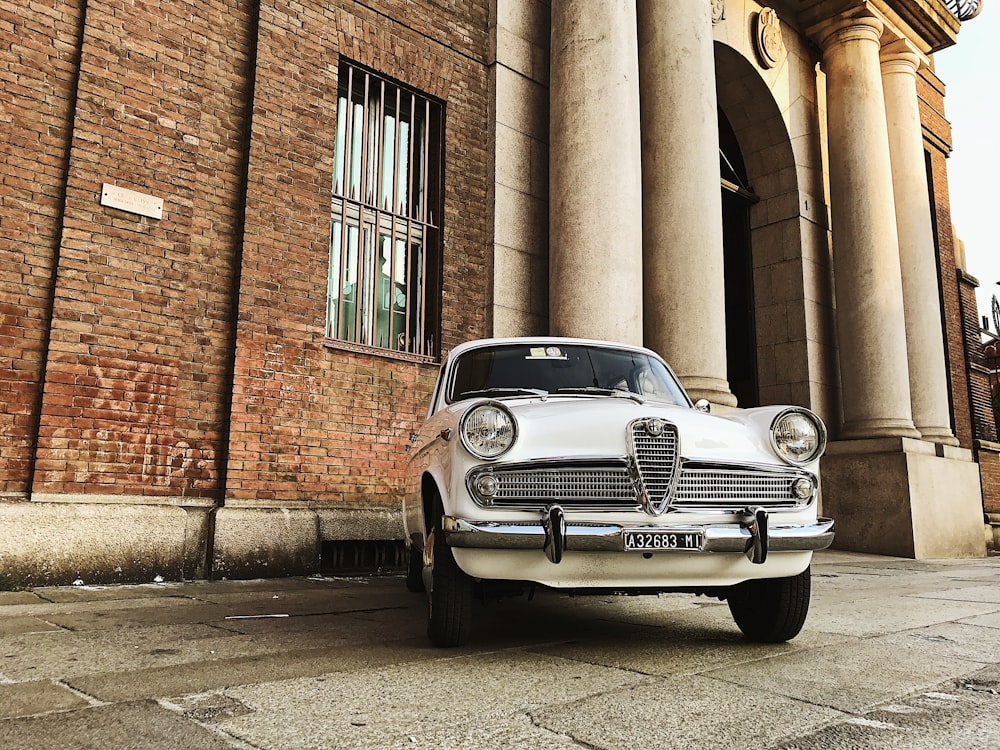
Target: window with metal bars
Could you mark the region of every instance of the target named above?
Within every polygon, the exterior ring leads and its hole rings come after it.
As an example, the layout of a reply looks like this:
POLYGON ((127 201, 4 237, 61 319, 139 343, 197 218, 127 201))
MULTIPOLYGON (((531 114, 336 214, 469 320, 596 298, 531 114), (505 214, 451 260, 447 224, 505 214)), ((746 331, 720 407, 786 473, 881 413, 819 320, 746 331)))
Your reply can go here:
POLYGON ((336 341, 422 356, 437 356, 440 297, 440 236, 443 115, 440 103, 344 61, 339 68, 335 161, 331 208, 330 257, 327 303, 327 337, 336 341))

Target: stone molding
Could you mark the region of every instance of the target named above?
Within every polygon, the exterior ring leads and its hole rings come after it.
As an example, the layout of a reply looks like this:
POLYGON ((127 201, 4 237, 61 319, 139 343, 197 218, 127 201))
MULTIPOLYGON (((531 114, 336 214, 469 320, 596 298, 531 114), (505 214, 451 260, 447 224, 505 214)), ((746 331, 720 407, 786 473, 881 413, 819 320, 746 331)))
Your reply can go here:
POLYGON ((207 508, 215 507, 218 503, 211 498, 176 496, 113 495, 109 494, 57 493, 34 493, 25 499, 31 502, 36 503, 67 504, 110 504, 152 506, 161 505, 184 507, 207 508))
POLYGON ((955 44, 960 26, 958 19, 947 11, 943 3, 931 3, 923 0, 829 0, 806 0, 799 16, 808 35, 818 41, 817 32, 821 34, 824 27, 845 18, 875 17, 881 19, 889 33, 896 38, 907 38, 924 54, 930 54, 955 44))

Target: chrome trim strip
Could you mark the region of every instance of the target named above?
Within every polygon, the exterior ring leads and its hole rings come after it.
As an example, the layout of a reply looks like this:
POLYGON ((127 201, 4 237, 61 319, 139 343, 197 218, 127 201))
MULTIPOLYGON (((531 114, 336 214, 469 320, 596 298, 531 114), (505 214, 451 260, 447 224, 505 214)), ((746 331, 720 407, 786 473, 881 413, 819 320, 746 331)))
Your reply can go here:
MULTIPOLYGON (((500 461, 479 467, 493 471, 526 469, 542 467, 547 468, 558 468, 562 465, 573 466, 580 464, 588 465, 592 464, 607 465, 616 464, 624 467, 629 459, 628 455, 614 454, 570 454, 531 459, 517 462, 506 462, 500 461)), ((714 461, 688 458, 680 455, 681 469, 736 471, 755 471, 779 474, 794 473, 815 476, 813 472, 808 471, 802 467, 787 464, 765 463, 746 461, 714 461)))
MULTIPOLYGON (((623 551, 622 531, 699 532, 705 537, 702 552, 720 552, 745 553, 753 543, 752 531, 739 523, 672 525, 625 525, 575 522, 566 522, 566 551, 623 551)), ((506 522, 473 521, 446 515, 441 522, 448 545, 455 547, 484 549, 541 550, 545 547, 546 534, 542 521, 506 522)), ((767 529, 769 552, 794 551, 813 551, 825 549, 832 544, 835 531, 834 520, 819 517, 815 523, 772 525, 767 529)))

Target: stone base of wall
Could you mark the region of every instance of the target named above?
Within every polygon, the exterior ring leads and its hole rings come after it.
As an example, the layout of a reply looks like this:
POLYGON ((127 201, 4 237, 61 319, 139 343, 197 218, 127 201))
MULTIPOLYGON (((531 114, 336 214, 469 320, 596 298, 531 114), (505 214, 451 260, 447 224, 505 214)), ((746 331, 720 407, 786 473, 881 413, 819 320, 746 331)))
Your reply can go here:
POLYGON ((314 574, 319 571, 319 548, 318 519, 316 513, 307 508, 244 507, 227 505, 216 510, 214 546, 212 553, 212 577, 240 579, 314 574))
POLYGON ((149 498, 133 496, 35 495, 30 500, 0 497, 0 588, 72 584, 79 580, 87 584, 138 583, 205 578, 243 579, 319 573, 322 542, 332 540, 400 540, 403 534, 401 512, 391 509, 317 507, 307 503, 281 507, 259 503, 230 501, 223 507, 215 507, 211 501, 188 498, 149 498))
POLYGON ((271 504, 249 501, 227 501, 226 505, 216 511, 212 571, 212 578, 249 578, 316 574, 320 569, 321 542, 332 540, 399 540, 403 535, 401 511, 397 510, 370 508, 338 508, 323 504, 300 504, 278 507, 271 504))
POLYGON ((973 462, 971 451, 907 438, 843 441, 831 443, 821 465, 823 488, 823 512, 836 521, 835 548, 846 550, 921 559, 982 557, 986 554, 983 531, 983 513, 979 466, 973 462))
POLYGON ((1000 514, 987 514, 984 526, 984 533, 987 550, 992 553, 1000 552, 1000 514))
POLYGON ((0 586, 67 585, 79 580, 86 584, 153 582, 158 576, 167 581, 204 576, 205 551, 211 502, 188 498, 145 498, 110 496, 56 495, 34 495, 31 500, 0 502, 0 586))

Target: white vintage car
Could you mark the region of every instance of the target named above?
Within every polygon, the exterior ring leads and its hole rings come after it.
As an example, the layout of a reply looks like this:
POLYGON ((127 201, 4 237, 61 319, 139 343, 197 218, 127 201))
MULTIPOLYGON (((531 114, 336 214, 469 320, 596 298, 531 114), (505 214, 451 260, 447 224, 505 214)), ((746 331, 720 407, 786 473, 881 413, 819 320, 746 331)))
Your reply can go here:
POLYGON ((799 634, 809 607, 811 554, 832 544, 834 521, 816 516, 819 487, 818 463, 827 439, 821 418, 803 407, 770 406, 710 415, 707 402, 692 403, 665 362, 655 352, 639 347, 570 338, 479 339, 457 346, 443 363, 422 430, 413 436, 403 505, 406 542, 409 552, 408 589, 428 592, 428 638, 438 646, 459 646, 469 637, 473 603, 490 587, 524 589, 539 585, 583 593, 616 591, 630 593, 691 592, 726 599, 739 630, 752 641, 781 642, 799 634))

